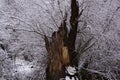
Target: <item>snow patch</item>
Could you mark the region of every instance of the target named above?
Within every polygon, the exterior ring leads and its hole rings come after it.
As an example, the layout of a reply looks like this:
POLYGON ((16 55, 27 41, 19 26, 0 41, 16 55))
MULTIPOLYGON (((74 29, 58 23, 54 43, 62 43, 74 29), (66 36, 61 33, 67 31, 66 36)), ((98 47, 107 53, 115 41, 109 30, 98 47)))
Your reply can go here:
POLYGON ((32 64, 30 62, 23 60, 19 58, 17 58, 15 62, 15 63, 17 66, 17 71, 22 74, 29 74, 33 72, 33 69, 31 68, 32 64))

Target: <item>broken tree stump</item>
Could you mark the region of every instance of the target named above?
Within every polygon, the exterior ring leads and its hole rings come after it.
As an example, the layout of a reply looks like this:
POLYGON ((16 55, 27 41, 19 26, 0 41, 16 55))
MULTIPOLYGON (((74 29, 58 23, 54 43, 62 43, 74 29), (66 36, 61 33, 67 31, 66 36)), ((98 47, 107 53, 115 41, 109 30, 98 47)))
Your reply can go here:
MULTIPOLYGON (((76 58, 78 54, 79 53, 75 52, 75 43, 77 34, 78 22, 79 17, 82 15, 83 11, 83 8, 79 14, 79 6, 77 0, 71 0, 71 16, 69 21, 70 25, 70 30, 69 32, 66 26, 67 14, 65 14, 64 20, 62 22, 58 30, 58 31, 53 32, 51 37, 44 36, 45 46, 48 53, 48 64, 46 70, 46 80, 58 80, 62 79, 67 80, 87 80, 108 80, 107 77, 98 73, 90 72, 92 71, 87 70, 89 63, 85 63, 82 67, 79 73, 77 73, 76 68, 77 66, 78 68, 78 62, 79 58, 76 58)), ((91 40, 91 39, 87 41, 90 42, 91 40)), ((79 54, 81 54, 80 52, 79 54)))
POLYGON ((79 12, 79 7, 76 0, 71 0, 71 14, 70 21, 69 21, 71 26, 69 34, 68 32, 68 28, 67 30, 66 23, 67 15, 65 15, 65 17, 60 26, 58 30, 59 31, 54 32, 50 38, 49 39, 46 35, 44 39, 45 41, 46 48, 48 53, 49 59, 48 65, 46 71, 46 79, 49 80, 58 80, 62 78, 65 78, 66 72, 66 67, 71 66, 69 65, 74 66, 78 66, 78 60, 73 60, 77 54, 75 51, 75 43, 77 32, 78 22, 77 18, 78 20, 79 12))

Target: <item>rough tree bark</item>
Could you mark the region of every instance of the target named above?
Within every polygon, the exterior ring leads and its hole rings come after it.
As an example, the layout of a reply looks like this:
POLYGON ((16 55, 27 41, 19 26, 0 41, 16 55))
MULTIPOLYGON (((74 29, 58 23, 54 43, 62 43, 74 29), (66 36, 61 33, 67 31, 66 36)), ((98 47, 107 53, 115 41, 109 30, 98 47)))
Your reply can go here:
POLYGON ((79 12, 79 7, 76 0, 71 0, 71 17, 69 23, 70 21, 71 28, 69 34, 66 26, 66 23, 67 15, 65 15, 64 19, 61 24, 58 30, 59 31, 54 32, 51 37, 52 38, 49 38, 45 36, 45 40, 46 48, 48 52, 49 56, 49 60, 48 65, 46 70, 46 74, 47 80, 59 80, 60 78, 64 78, 65 76, 65 67, 69 65, 73 65, 77 66, 78 65, 78 61, 73 60, 76 54, 77 56, 77 54, 78 53, 74 52, 75 48, 75 43, 77 32, 78 22, 77 18, 78 20, 79 12))

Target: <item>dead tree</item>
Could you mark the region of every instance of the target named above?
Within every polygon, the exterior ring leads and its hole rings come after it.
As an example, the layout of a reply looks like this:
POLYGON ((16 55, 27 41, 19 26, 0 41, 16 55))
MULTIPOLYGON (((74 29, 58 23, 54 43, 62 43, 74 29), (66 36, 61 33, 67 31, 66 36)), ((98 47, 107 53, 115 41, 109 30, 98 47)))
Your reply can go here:
MULTIPOLYGON (((46 80, 59 80, 63 78, 65 78, 66 72, 66 67, 71 66, 76 66, 77 68, 78 64, 78 60, 80 60, 75 57, 79 54, 76 52, 75 51, 75 44, 77 32, 78 24, 78 19, 82 14, 83 10, 82 9, 79 14, 79 7, 77 0, 71 0, 71 16, 69 21, 70 25, 70 29, 69 33, 68 30, 66 26, 66 23, 67 15, 64 16, 64 19, 61 24, 57 32, 52 33, 52 36, 48 38, 46 35, 44 37, 46 49, 48 53, 49 58, 47 67, 46 72, 46 80)), ((84 69, 82 69, 80 73, 81 73, 81 79, 84 80, 97 80, 92 78, 93 77, 90 77, 94 75, 88 71, 84 69)), ((87 68, 88 64, 89 63, 84 63, 86 64, 82 66, 85 68, 87 68)), ((106 79, 97 79, 100 80, 108 80, 106 79)), ((77 76, 78 76, 77 72, 76 75, 77 76)), ((76 78, 75 80, 77 80, 76 78)))
POLYGON ((69 34, 68 32, 68 28, 67 30, 66 23, 67 15, 65 15, 64 19, 61 24, 58 30, 59 31, 54 32, 51 37, 52 38, 49 38, 45 36, 44 41, 45 39, 46 48, 48 52, 49 56, 49 60, 48 65, 46 70, 46 74, 47 80, 59 80, 60 78, 64 78, 65 76, 65 67, 71 65, 77 66, 78 65, 78 61, 73 60, 74 58, 77 54, 75 51, 75 43, 77 32, 78 23, 79 11, 79 7, 76 0, 71 0, 71 13, 70 22, 69 20, 71 27, 69 34))

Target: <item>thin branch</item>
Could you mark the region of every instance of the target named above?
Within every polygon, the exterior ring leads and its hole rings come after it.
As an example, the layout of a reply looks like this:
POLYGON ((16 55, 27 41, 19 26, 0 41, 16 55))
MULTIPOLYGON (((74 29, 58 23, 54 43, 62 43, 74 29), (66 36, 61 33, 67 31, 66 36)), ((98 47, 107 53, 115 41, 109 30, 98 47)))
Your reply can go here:
MULTIPOLYGON (((38 23, 40 22, 36 23, 33 23, 33 27, 34 26, 38 29, 35 31, 41 32, 42 33, 40 29, 40 27, 43 27, 38 23)), ((35 30, 35 29, 34 28, 34 30, 35 30)), ((43 32, 43 34, 44 34, 44 33, 43 32)))
MULTIPOLYGON (((56 22, 56 21, 53 16, 51 12, 49 11, 48 10, 49 14, 50 12, 51 18, 52 19, 54 23, 57 28, 59 27, 56 22)), ((49 8, 48 5, 42 0, 42 1, 46 6, 49 10, 49 8)))
POLYGON ((22 22, 30 27, 31 27, 33 26, 27 23, 23 20, 17 17, 11 16, 10 18, 18 20, 21 22, 22 22))
POLYGON ((108 77, 105 75, 106 74, 95 70, 89 69, 87 69, 83 67, 81 68, 87 71, 92 73, 96 73, 105 77, 108 77))
MULTIPOLYGON (((53 21, 55 25, 54 26, 58 28, 59 27, 56 23, 56 21, 53 16, 51 12, 49 11, 47 12, 50 14, 51 18, 53 21)), ((33 3, 36 5, 43 9, 44 8, 40 5, 36 3, 33 3)), ((49 9, 47 4, 42 0, 42 1, 46 6, 48 9, 49 9)))
POLYGON ((58 27, 57 23, 52 14, 51 13, 51 18, 53 21, 56 27, 59 28, 59 25, 58 27))
POLYGON ((93 43, 82 51, 83 52, 87 51, 89 49, 95 45, 96 41, 93 43))
MULTIPOLYGON (((40 31, 41 30, 38 31, 31 25, 22 20, 22 19, 12 16, 11 18, 14 19, 16 19, 22 22, 32 28, 32 30, 21 29, 17 29, 17 28, 14 30, 19 30, 23 31, 32 32, 36 33, 42 36, 42 37, 47 34, 44 33, 43 35, 40 31)), ((38 28, 36 24, 37 30, 38 28)), ((12 29, 14 28, 10 28, 8 29, 12 29)), ((48 35, 47 37, 49 37, 48 35)), ((40 24, 39 23, 39 25, 40 25, 40 24)), ((40 28, 41 28, 41 27, 40 26, 40 28)), ((42 30, 43 32, 43 29, 42 30)))
MULTIPOLYGON (((45 35, 35 30, 31 30, 21 29, 16 28, 13 30, 23 31, 28 32, 32 32, 38 34, 42 36, 43 36, 45 35)), ((7 28, 10 29, 14 29, 12 28, 7 28)), ((47 37, 48 37, 48 36, 47 35, 47 37)))
POLYGON ((58 5, 60 13, 61 13, 62 19, 64 18, 63 13, 60 7, 60 1, 58 0, 58 5))

